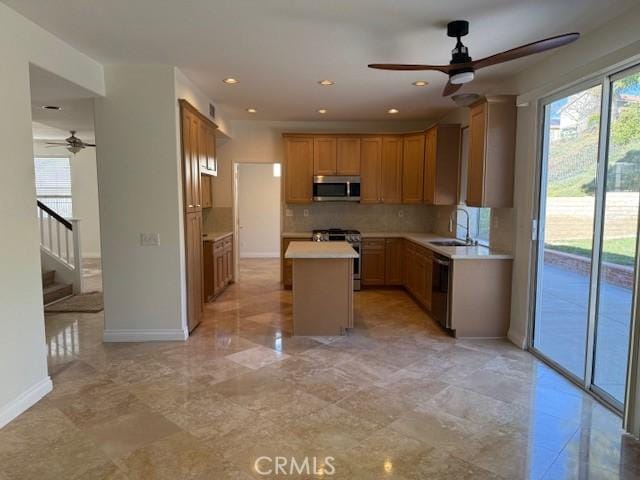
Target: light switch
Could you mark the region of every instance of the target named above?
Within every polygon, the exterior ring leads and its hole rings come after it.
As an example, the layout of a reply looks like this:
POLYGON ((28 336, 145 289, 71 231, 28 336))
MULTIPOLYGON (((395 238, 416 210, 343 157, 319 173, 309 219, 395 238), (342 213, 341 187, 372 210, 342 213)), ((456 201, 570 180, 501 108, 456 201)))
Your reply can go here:
POLYGON ((308 217, 309 215, 309 211, 308 209, 304 209, 303 213, 304 217, 308 217))
POLYGON ((160 240, 159 233, 141 233, 140 236, 140 242, 141 246, 159 246, 160 244, 160 240))
POLYGON ((398 217, 402 218, 404 217, 404 213, 403 210, 399 210, 398 213, 398 217))

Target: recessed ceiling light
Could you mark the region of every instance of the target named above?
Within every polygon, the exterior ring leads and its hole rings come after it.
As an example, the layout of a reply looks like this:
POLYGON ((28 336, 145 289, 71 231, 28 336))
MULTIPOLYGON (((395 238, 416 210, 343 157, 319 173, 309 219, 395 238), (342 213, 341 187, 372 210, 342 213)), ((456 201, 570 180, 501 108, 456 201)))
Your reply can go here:
POLYGON ((62 107, 54 105, 43 105, 41 108, 45 110, 51 110, 58 111, 62 110, 62 107))
POLYGON ((423 87, 428 85, 428 82, 426 81, 420 80, 412 83, 412 85, 419 87, 423 87))
POLYGON ((395 108, 392 108, 388 110, 388 113, 391 114, 398 114, 399 112, 399 110, 395 108))
POLYGON ((321 110, 320 108, 317 112, 321 114, 326 114, 327 112, 327 110, 323 108, 321 110))
POLYGON ((331 86, 335 84, 335 82, 331 80, 325 79, 318 82, 318 83, 323 86, 331 86))
POLYGON ((236 78, 230 77, 223 79, 223 82, 229 85, 233 85, 239 83, 239 82, 236 78))
POLYGON ((245 110, 249 113, 253 113, 251 114, 257 113, 257 110, 254 108, 248 108, 245 110))

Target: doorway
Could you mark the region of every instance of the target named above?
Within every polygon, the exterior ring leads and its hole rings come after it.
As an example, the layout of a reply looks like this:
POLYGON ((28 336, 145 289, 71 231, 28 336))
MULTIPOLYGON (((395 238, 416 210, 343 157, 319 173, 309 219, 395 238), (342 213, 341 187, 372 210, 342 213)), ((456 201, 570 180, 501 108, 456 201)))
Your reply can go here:
POLYGON ((266 264, 270 262, 277 271, 278 262, 274 260, 280 257, 280 201, 281 187, 280 164, 274 163, 238 163, 237 168, 237 217, 238 245, 239 257, 241 264, 250 262, 266 264))
POLYGON ((638 229, 638 211, 640 202, 640 67, 599 78, 542 102, 542 151, 535 277, 535 303, 531 350, 617 411, 622 412, 624 405, 637 263, 638 229))

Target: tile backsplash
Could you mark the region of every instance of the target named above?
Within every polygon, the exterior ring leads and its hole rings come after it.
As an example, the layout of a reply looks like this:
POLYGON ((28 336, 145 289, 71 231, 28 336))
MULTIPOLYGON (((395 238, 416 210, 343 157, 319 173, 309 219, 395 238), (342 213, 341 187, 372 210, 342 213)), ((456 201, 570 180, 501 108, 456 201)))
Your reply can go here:
POLYGON ((212 208, 203 209, 203 232, 225 232, 233 230, 233 215, 231 207, 214 207, 212 208))
POLYGON ((283 232, 307 232, 314 229, 331 228, 357 229, 363 232, 427 232, 432 230, 436 214, 435 208, 424 205, 395 205, 348 203, 317 203, 301 205, 288 204, 284 206, 283 219, 283 232), (287 210, 291 212, 293 216, 287 216, 287 210))

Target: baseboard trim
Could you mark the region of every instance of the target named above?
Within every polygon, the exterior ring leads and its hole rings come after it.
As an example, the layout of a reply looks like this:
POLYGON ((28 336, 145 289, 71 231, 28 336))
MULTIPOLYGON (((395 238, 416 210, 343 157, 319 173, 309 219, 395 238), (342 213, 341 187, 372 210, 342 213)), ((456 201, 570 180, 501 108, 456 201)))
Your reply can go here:
POLYGON ((244 253, 240 252, 240 258, 279 258, 280 256, 280 252, 269 252, 265 253, 257 252, 248 252, 244 253))
POLYGON ((188 331, 185 329, 152 329, 148 330, 105 330, 103 334, 103 341, 108 343, 115 342, 142 342, 165 341, 185 341, 188 337, 188 331))
POLYGON ((51 378, 47 376, 21 394, 15 399, 0 409, 0 428, 2 428, 14 419, 27 410, 41 399, 53 389, 51 378))

